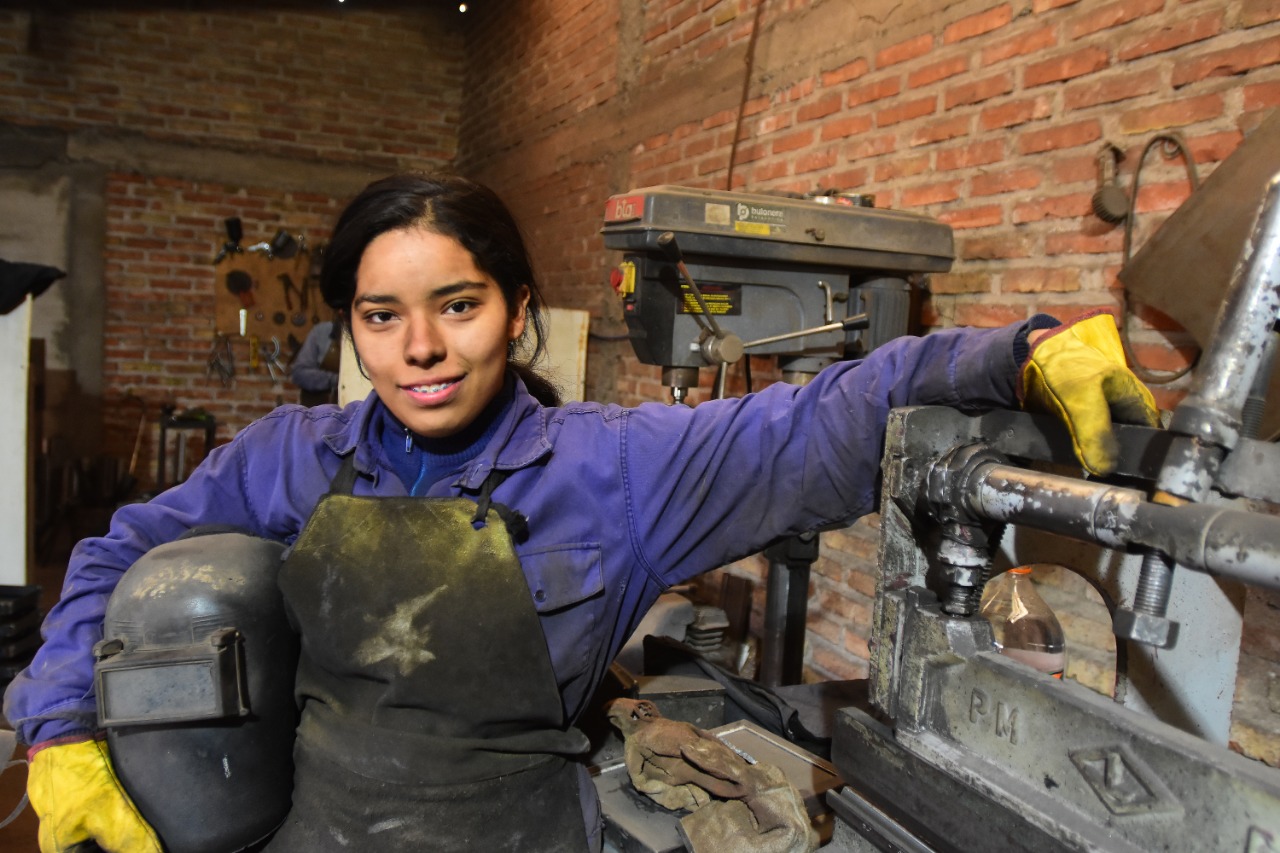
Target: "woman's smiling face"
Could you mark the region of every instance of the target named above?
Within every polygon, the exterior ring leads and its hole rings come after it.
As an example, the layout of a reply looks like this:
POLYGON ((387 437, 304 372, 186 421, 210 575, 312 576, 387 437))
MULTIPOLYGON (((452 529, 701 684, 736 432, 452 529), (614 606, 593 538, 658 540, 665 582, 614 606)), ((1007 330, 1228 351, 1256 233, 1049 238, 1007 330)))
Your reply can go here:
POLYGON ((458 241, 418 226, 381 233, 364 250, 357 270, 355 295, 350 312, 354 347, 376 392, 398 420, 420 436, 440 439, 454 434, 471 424, 503 387, 509 346, 524 330, 529 290, 522 286, 516 306, 508 304, 498 283, 478 268, 473 257, 458 241))

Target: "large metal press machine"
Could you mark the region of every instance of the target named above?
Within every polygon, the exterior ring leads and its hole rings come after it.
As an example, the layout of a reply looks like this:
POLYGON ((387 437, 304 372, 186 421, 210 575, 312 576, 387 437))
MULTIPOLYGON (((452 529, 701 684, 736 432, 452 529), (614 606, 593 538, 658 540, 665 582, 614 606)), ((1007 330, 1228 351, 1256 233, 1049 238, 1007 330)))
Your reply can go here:
MULTIPOLYGON (((1105 480, 1083 478, 1064 430, 1053 420, 1010 410, 974 415, 939 407, 904 408, 891 413, 884 457, 880 547, 867 702, 835 712, 831 756, 841 782, 824 797, 836 820, 826 849, 845 851, 1280 851, 1280 772, 1227 748, 1246 585, 1280 590, 1280 446, 1257 436, 1280 319, 1280 176, 1269 173, 1254 185, 1247 226, 1223 272, 1224 292, 1189 392, 1160 429, 1119 426, 1120 469, 1105 480), (985 581, 1010 566, 1037 562, 1061 563, 1086 578, 1109 604, 1118 647, 1116 695, 1107 697, 1069 680, 1056 680, 995 652, 990 624, 976 612, 985 581)), ((605 246, 625 252, 618 287, 636 354, 643 363, 659 365, 677 403, 703 367, 723 369, 745 353, 777 356, 789 381, 836 359, 854 357, 905 331, 912 276, 950 268, 951 230, 926 217, 862 206, 859 197, 784 198, 658 187, 611 198, 604 227, 605 246)), ((805 542, 771 548, 768 613, 761 682, 794 684, 803 635, 805 574, 795 574, 805 542)), ((1198 194, 1240 196, 1239 188, 1211 181, 1198 194)))

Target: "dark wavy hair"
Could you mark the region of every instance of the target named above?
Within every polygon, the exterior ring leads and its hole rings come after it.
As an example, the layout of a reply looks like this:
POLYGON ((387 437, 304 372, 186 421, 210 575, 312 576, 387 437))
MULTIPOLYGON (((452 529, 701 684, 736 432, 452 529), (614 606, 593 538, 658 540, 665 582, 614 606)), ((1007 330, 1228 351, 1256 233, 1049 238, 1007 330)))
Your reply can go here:
POLYGON ((458 241, 469 252, 478 268, 496 281, 513 316, 521 285, 529 288, 525 330, 522 339, 531 338, 532 347, 526 361, 517 360, 513 346, 507 367, 517 373, 538 401, 549 406, 559 405, 559 391, 533 368, 545 352, 546 321, 543 315, 544 303, 519 226, 502 200, 490 188, 457 175, 402 173, 375 181, 358 194, 340 214, 325 252, 320 275, 320 290, 325 303, 337 311, 347 334, 351 331, 351 309, 356 289, 356 274, 364 252, 373 240, 385 233, 417 226, 458 241))

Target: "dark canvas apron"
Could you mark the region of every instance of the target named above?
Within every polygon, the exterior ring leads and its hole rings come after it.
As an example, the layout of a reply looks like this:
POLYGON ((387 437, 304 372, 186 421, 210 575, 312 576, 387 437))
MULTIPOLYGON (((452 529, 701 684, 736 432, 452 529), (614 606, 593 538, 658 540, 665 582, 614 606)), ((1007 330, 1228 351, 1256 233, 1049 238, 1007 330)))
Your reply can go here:
POLYGON ((271 851, 586 851, 586 841, 575 766, 565 758, 588 749, 585 735, 567 728, 545 638, 510 537, 496 509, 464 499, 370 498, 350 496, 350 460, 329 494, 321 500, 281 570, 279 584, 303 642, 296 689, 303 706, 295 749, 295 783, 291 813, 267 849, 271 851))

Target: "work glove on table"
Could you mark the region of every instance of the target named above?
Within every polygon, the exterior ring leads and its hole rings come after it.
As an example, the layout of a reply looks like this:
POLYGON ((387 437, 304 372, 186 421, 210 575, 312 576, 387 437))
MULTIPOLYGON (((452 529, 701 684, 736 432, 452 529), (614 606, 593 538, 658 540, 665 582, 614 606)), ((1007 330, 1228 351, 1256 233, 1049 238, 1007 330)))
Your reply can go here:
POLYGON ((109 853, 162 853, 162 846, 155 832, 145 821, 121 785, 111 765, 107 744, 103 741, 89 739, 70 742, 55 741, 34 746, 29 751, 28 796, 39 819, 39 846, 42 853, 61 853, 92 848, 91 841, 109 853))
POLYGON ((1076 455, 1088 473, 1105 476, 1114 470, 1118 461, 1118 443, 1111 430, 1113 421, 1156 427, 1160 424, 1158 408, 1150 391, 1127 367, 1123 347, 1114 321, 1108 313, 1086 314, 1069 323, 1046 331, 1031 343, 1030 353, 1021 370, 1020 396, 1026 409, 1055 414, 1068 428, 1076 455))

